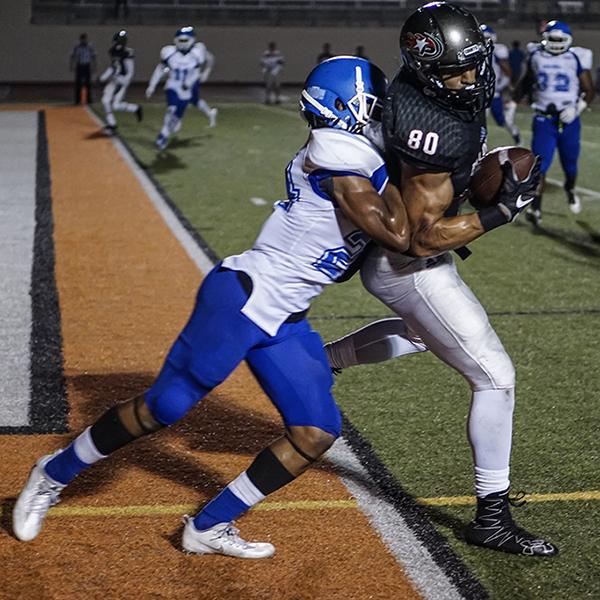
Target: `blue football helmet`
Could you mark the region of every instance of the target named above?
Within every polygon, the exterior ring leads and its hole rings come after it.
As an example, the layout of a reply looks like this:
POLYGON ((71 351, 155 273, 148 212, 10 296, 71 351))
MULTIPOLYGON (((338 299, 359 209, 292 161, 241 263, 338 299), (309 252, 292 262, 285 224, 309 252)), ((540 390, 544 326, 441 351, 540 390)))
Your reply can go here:
POLYGON ((541 44, 543 49, 552 54, 557 55, 566 52, 570 47, 573 41, 572 33, 570 28, 566 23, 556 20, 552 20, 547 23, 542 32, 542 39, 541 44))
POLYGON ((185 26, 177 30, 174 39, 174 43, 177 49, 182 52, 185 53, 189 52, 195 44, 195 32, 193 27, 189 26, 185 26))
POLYGON ((481 30, 485 38, 490 40, 495 44, 497 40, 497 35, 493 29, 493 28, 486 24, 481 24, 480 26, 480 30, 481 30))
POLYGON ((350 56, 337 56, 322 62, 315 67, 308 76, 301 94, 300 105, 301 112, 311 127, 331 127, 354 133, 360 132, 371 119, 380 120, 382 100, 385 94, 387 83, 386 77, 381 70, 366 59, 350 56))

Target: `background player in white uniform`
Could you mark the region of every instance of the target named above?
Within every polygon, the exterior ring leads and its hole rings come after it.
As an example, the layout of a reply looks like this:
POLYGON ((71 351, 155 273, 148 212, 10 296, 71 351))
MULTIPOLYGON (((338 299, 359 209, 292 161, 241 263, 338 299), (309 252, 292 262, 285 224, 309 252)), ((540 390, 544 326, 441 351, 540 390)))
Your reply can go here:
POLYGON ((457 199, 469 185, 471 170, 486 139, 485 112, 493 96, 493 74, 489 66, 491 43, 485 39, 474 16, 459 6, 434 1, 418 9, 405 22, 399 39, 404 65, 386 93, 382 119, 388 168, 393 182, 398 181, 411 225, 411 245, 407 254, 393 253, 377 247, 369 253, 360 269, 364 287, 403 319, 386 320, 328 346, 332 368, 344 366, 427 349, 464 376, 472 390, 467 436, 473 453, 477 512, 464 531, 467 543, 525 556, 552 556, 558 552, 555 546, 517 526, 511 516, 509 498, 513 408, 515 400, 515 369, 480 302, 457 272, 450 249, 464 256, 465 245, 489 231, 512 222, 532 200, 539 181, 539 165, 535 165, 525 182, 517 180, 509 162, 503 164, 504 177, 498 205, 459 215, 457 199), (373 340, 378 344, 376 353, 371 352, 373 340))
POLYGON ((497 125, 501 127, 505 127, 513 138, 515 144, 520 145, 520 133, 518 128, 514 123, 514 119, 516 104, 511 100, 505 111, 503 94, 509 89, 512 73, 508 59, 509 55, 507 46, 497 42, 497 34, 489 25, 483 24, 480 26, 485 38, 491 40, 494 46, 492 58, 493 67, 496 80, 494 97, 490 107, 490 111, 497 125))
MULTIPOLYGON (((550 21, 543 30, 541 43, 530 43, 526 71, 514 94, 514 100, 518 102, 527 92, 532 92, 534 114, 532 128, 532 151, 541 157, 541 169, 543 178, 550 167, 557 147, 565 178, 564 187, 571 212, 578 214, 581 210, 581 201, 575 191, 578 158, 580 150, 581 122, 579 116, 593 99, 594 93, 591 76, 592 58, 591 50, 579 47, 572 47, 573 38, 569 26, 559 21, 550 21)), ((526 213, 527 219, 537 226, 542 218, 541 192, 526 213)))
POLYGON ((191 103, 207 116, 210 127, 215 127, 218 109, 210 107, 204 99, 200 98, 200 85, 208 79, 214 64, 214 57, 202 42, 196 42, 195 33, 193 27, 183 27, 177 31, 174 40, 174 45, 167 45, 160 50, 160 61, 154 71, 146 91, 146 97, 150 98, 163 76, 168 75, 164 88, 166 92, 167 107, 162 128, 155 142, 159 150, 165 149, 172 134, 180 131, 182 118, 187 106, 191 103))
POLYGON ((187 517, 182 540, 184 550, 201 554, 218 553, 245 558, 271 557, 275 550, 271 543, 249 543, 240 538, 232 520, 297 477, 332 444, 341 431, 341 416, 331 393, 332 375, 320 337, 304 317, 312 299, 327 285, 337 281, 358 258, 370 238, 391 250, 405 251, 409 240, 406 211, 397 189, 388 183, 386 166, 378 150, 361 133, 372 117, 378 116, 387 81, 381 71, 364 59, 341 57, 319 64, 308 76, 300 104, 311 129, 309 139, 286 168, 287 200, 276 204, 253 247, 239 256, 230 256, 210 272, 201 285, 193 314, 172 348, 154 385, 142 395, 112 408, 65 449, 38 461, 13 511, 13 529, 18 538, 27 542, 38 535, 48 508, 58 500, 59 493, 80 471, 135 439, 176 422, 246 359, 254 374, 282 416, 286 433, 258 454, 251 465, 193 518, 187 517))
POLYGON ((106 124, 105 131, 110 134, 115 132, 117 125, 113 111, 122 111, 136 114, 139 123, 143 118, 142 107, 137 104, 125 102, 124 97, 134 75, 134 49, 127 47, 127 33, 124 29, 114 34, 112 44, 109 50, 110 65, 101 75, 99 79, 101 83, 105 83, 101 100, 106 118, 106 124))
POLYGON ((267 49, 262 53, 260 62, 262 69, 265 86, 265 104, 278 104, 281 102, 280 87, 280 77, 284 64, 284 57, 278 49, 275 42, 270 42, 267 49))

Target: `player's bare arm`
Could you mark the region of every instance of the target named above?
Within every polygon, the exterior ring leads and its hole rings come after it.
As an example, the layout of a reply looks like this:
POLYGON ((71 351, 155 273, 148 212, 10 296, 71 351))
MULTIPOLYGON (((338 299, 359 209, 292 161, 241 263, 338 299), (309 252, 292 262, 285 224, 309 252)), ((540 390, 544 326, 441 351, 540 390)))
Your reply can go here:
POLYGON ((340 208, 351 221, 368 235, 378 244, 392 251, 404 252, 409 248, 410 236, 406 209, 399 192, 396 187, 389 183, 381 196, 366 178, 357 176, 333 177, 333 194, 340 208))
POLYGON ((422 257, 432 256, 464 246, 485 233, 477 212, 451 217, 443 217, 454 197, 454 190, 450 173, 436 173, 424 172, 403 162, 401 192, 406 206, 410 227, 412 233, 408 253, 422 257))
POLYGON ((580 88, 582 92, 582 96, 584 101, 589 105, 595 97, 595 92, 590 70, 583 70, 579 76, 580 88))

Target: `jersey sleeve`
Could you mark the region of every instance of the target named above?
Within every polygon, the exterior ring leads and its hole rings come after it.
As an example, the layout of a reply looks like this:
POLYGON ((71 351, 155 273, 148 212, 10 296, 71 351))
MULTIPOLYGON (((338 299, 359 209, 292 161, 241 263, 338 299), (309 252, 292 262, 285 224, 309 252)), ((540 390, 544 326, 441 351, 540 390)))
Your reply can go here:
POLYGON ((196 57, 200 65, 204 64, 206 60, 207 56, 207 50, 206 46, 201 41, 195 44, 193 51, 195 57, 196 57))
POLYGON ((462 140, 464 128, 461 121, 453 117, 451 113, 420 93, 409 84, 405 83, 398 85, 394 83, 384 102, 383 117, 383 129, 386 149, 390 158, 395 165, 400 160, 417 168, 432 172, 453 172, 459 168, 462 162, 464 149, 462 140))
POLYGON ((592 50, 586 48, 578 47, 572 47, 571 50, 575 55, 578 58, 581 69, 583 71, 592 69, 593 58, 593 54, 592 50))
POLYGON ((509 56, 508 47, 504 44, 495 44, 494 49, 495 56, 496 56, 498 60, 508 60, 509 56))

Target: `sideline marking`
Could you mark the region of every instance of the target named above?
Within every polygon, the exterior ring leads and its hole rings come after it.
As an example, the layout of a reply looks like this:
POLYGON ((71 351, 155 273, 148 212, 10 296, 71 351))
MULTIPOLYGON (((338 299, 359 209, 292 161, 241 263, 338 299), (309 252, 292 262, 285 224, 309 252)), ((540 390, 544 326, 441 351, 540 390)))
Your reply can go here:
POLYGON ((250 202, 256 206, 263 206, 267 204, 267 202, 264 198, 258 197, 250 197, 250 202))
MULTIPOLYGON (((576 501, 595 501, 600 500, 600 491, 594 490, 582 492, 533 494, 526 494, 522 499, 528 502, 576 501)), ((447 496, 445 497, 417 498, 414 500, 419 504, 430 506, 451 506, 474 505, 477 499, 473 496, 447 496)))
MULTIPOLYGON (((156 505, 94 506, 81 505, 54 507, 49 510, 48 516, 57 518, 62 517, 153 517, 183 514, 197 511, 199 504, 176 504, 168 505, 158 504, 156 505)), ((252 511, 313 510, 334 510, 359 509, 359 503, 354 499, 346 500, 311 500, 263 502, 253 507, 252 511)), ((591 491, 557 493, 526 494, 522 500, 533 503, 543 502, 600 501, 600 490, 590 490, 591 491)), ((476 504, 476 498, 472 496, 442 496, 440 497, 426 497, 414 499, 418 504, 426 506, 467 506, 476 504)), ((3 514, 0 506, 0 516, 3 514)))
MULTIPOLYGON (((576 186, 575 190, 592 198, 596 199, 600 199, 600 192, 588 188, 576 186)), ((553 178, 546 178, 547 182, 555 186, 562 187, 563 182, 553 178)))

